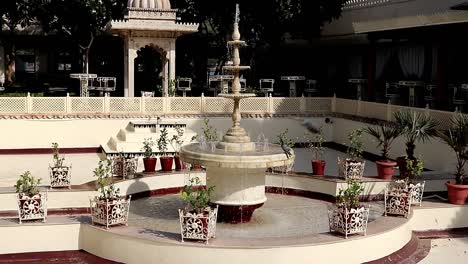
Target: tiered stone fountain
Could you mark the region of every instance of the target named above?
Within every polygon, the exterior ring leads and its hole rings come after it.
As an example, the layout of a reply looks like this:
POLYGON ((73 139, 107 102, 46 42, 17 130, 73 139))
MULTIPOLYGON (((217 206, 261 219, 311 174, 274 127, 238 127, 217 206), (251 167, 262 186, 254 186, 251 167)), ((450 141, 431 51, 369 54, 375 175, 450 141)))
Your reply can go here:
POLYGON ((222 94, 218 96, 234 100, 234 105, 232 117, 233 125, 226 133, 221 141, 217 143, 215 148, 210 148, 204 144, 195 143, 182 147, 180 154, 182 159, 187 163, 203 165, 206 169, 207 186, 215 186, 211 203, 219 205, 218 220, 223 222, 238 223, 250 221, 254 210, 262 206, 267 199, 265 195, 265 174, 267 168, 285 166, 292 164, 294 160, 294 153, 286 155, 281 146, 264 142, 252 142, 245 129, 240 126, 241 117, 240 104, 241 99, 255 96, 255 94, 240 93, 240 70, 250 70, 250 66, 240 66, 239 48, 246 43, 240 40, 240 35, 238 26, 239 18, 239 9, 237 4, 236 9, 236 18, 234 24, 233 40, 227 43, 233 47, 233 66, 224 66, 224 69, 232 71, 234 77, 231 94, 222 94))

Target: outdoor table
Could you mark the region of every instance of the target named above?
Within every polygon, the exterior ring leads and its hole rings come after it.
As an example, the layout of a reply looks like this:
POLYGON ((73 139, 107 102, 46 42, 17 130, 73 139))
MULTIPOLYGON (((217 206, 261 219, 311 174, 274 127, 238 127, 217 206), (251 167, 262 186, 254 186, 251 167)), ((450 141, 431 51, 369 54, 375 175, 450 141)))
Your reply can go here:
POLYGON ((304 81, 306 80, 305 76, 281 76, 281 80, 284 81, 288 81, 289 83, 289 96, 292 97, 296 97, 297 95, 296 81, 304 81))
POLYGON ((89 79, 92 79, 97 78, 97 74, 81 73, 73 73, 75 74, 70 74, 70 78, 77 79, 81 80, 80 81, 80 96, 83 97, 89 97, 88 87, 88 83, 89 79))
POLYGON ((408 106, 413 107, 415 106, 415 98, 416 100, 415 92, 415 88, 418 87, 423 87, 424 85, 424 83, 420 81, 400 81, 399 84, 400 87, 404 87, 402 86, 408 87, 409 91, 408 96, 409 99, 408 106))
POLYGON ((348 83, 356 85, 355 86, 356 90, 356 94, 357 98, 356 99, 360 100, 362 97, 362 88, 363 84, 367 83, 367 79, 354 78, 352 79, 348 79, 348 83))

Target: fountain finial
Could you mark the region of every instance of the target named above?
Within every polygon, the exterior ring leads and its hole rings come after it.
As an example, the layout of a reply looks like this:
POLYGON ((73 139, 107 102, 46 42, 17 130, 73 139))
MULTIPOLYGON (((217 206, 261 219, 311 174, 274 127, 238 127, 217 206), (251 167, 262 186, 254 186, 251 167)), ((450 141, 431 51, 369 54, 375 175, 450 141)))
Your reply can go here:
POLYGON ((236 7, 235 19, 234 23, 238 24, 240 20, 240 10, 239 5, 237 2, 236 7))

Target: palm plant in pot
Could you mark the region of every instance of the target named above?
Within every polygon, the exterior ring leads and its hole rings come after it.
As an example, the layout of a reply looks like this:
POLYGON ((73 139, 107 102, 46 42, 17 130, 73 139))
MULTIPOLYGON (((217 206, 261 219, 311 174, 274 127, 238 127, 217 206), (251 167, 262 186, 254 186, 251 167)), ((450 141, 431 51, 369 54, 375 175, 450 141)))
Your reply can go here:
POLYGON ((173 157, 169 156, 167 152, 169 139, 168 138, 168 132, 166 127, 164 127, 164 128, 160 130, 160 136, 157 142, 158 148, 160 153, 160 157, 161 169, 166 172, 168 171, 172 171, 173 161, 173 157))
POLYGON ((400 132, 404 136, 406 140, 405 144, 406 146, 406 157, 401 157, 397 158, 397 162, 399 167, 400 172, 400 176, 407 178, 406 161, 409 160, 416 160, 414 154, 417 142, 424 143, 428 141, 433 137, 437 136, 437 123, 432 117, 411 111, 399 111, 394 114, 395 121, 400 132))
POLYGON ((23 220, 34 220, 41 219, 45 222, 47 215, 47 195, 41 194, 38 187, 42 179, 37 179, 33 177, 29 171, 27 171, 20 175, 20 177, 17 181, 15 186, 16 190, 18 202, 18 207, 19 223, 21 224, 23 220))
POLYGON ((323 145, 325 141, 325 139, 322 134, 322 129, 320 129, 318 133, 312 136, 313 135, 308 135, 307 137, 308 141, 307 144, 309 148, 313 150, 314 156, 312 161, 311 161, 313 173, 313 175, 316 175, 323 176, 326 164, 326 162, 323 158, 324 153, 324 149, 323 145))
POLYGON ((182 126, 175 125, 175 129, 176 133, 172 138, 171 140, 171 144, 175 152, 174 158, 176 171, 181 171, 179 170, 185 169, 184 165, 180 159, 179 153, 182 146, 184 142, 184 130, 182 126))
POLYGON ((358 179, 362 178, 364 171, 365 166, 365 162, 361 158, 363 150, 362 136, 363 130, 361 129, 355 129, 348 134, 349 144, 347 150, 348 157, 343 161, 339 156, 338 159, 339 175, 347 179, 358 179))
POLYGON ((208 188, 204 187, 200 187, 201 183, 200 179, 197 177, 191 178, 189 184, 184 186, 180 193, 181 197, 184 201, 188 202, 188 206, 183 209, 179 209, 179 216, 181 228, 181 240, 188 239, 203 240, 207 243, 210 238, 215 237, 218 206, 214 207, 214 208, 210 206, 210 199, 211 195, 214 190, 214 185, 208 188))
POLYGON ((144 165, 144 173, 154 173, 155 171, 157 160, 154 156, 153 149, 151 148, 155 145, 151 138, 145 138, 143 142, 143 146, 142 150, 144 151, 143 155, 144 155, 143 161, 144 165))
POLYGON ((468 117, 462 114, 458 114, 452 121, 452 126, 448 131, 439 132, 439 138, 452 149, 455 153, 457 161, 455 176, 455 180, 447 182, 446 185, 448 189, 448 198, 450 203, 460 205, 464 205, 468 196, 468 182, 465 177, 464 167, 468 153, 468 117))
POLYGON ((360 196, 364 189, 360 180, 358 179, 347 179, 347 187, 344 189, 340 189, 337 198, 337 205, 335 209, 329 211, 329 223, 330 231, 335 231, 344 234, 347 239, 349 234, 360 233, 366 234, 369 212, 369 208, 360 204, 360 196))
POLYGON ((53 159, 53 165, 49 165, 50 179, 52 188, 59 187, 66 187, 71 188, 71 165, 66 167, 63 163, 65 159, 63 156, 60 156, 58 143, 54 142, 52 143, 53 159))
POLYGON ((382 156, 382 160, 376 161, 378 174, 379 178, 387 180, 393 178, 394 168, 397 164, 396 162, 390 160, 388 154, 390 149, 393 142, 400 134, 400 130, 396 126, 392 125, 383 124, 377 128, 371 127, 367 127, 364 131, 368 134, 374 137, 377 141, 377 146, 381 148, 382 156))
POLYGON ((99 162, 98 166, 94 171, 94 175, 97 179, 98 191, 99 195, 90 200, 90 205, 92 221, 93 225, 95 223, 106 226, 106 229, 113 225, 127 224, 131 197, 120 196, 120 189, 115 187, 116 186, 112 183, 111 160, 103 160, 99 162))

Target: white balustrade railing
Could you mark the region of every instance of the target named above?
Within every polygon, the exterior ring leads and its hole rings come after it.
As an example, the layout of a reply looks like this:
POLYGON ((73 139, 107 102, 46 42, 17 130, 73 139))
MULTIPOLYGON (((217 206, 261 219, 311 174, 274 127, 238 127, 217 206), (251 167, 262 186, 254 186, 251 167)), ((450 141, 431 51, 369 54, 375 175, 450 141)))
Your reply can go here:
MULTIPOLYGON (((36 114, 41 115, 110 114, 122 115, 123 114, 142 115, 153 114, 230 114, 233 109, 233 101, 225 98, 217 97, 100 97, 28 97, 0 97, 0 115, 36 114)), ((450 128, 450 120, 457 114, 453 112, 441 111, 427 108, 418 108, 338 98, 334 97, 301 97, 287 98, 271 97, 258 97, 243 99, 240 106, 243 113, 258 114, 309 114, 318 113, 322 114, 337 113, 381 120, 392 121, 394 112, 407 110, 417 112, 434 117, 438 121, 440 128, 450 128)))
POLYGON ((373 7, 386 4, 395 4, 395 3, 411 1, 412 0, 347 0, 343 6, 343 11, 349 10, 373 7))
MULTIPOLYGON (((108 97, 29 97, 0 97, 0 115, 29 114, 36 114, 40 115, 47 114, 53 115, 82 114, 153 114, 224 114, 232 113, 233 109, 233 101, 229 99, 217 97, 108 97)), ((255 97, 241 100, 241 110, 243 113, 260 114, 286 114, 309 113, 330 113, 332 110, 332 102, 333 98, 328 97, 318 98, 308 98, 304 97, 290 98, 264 97, 255 97)))

